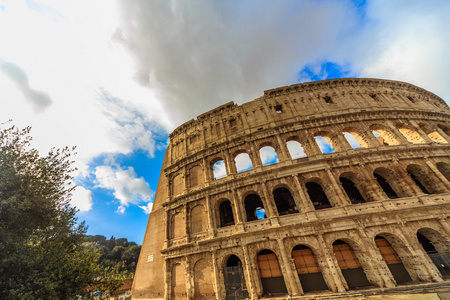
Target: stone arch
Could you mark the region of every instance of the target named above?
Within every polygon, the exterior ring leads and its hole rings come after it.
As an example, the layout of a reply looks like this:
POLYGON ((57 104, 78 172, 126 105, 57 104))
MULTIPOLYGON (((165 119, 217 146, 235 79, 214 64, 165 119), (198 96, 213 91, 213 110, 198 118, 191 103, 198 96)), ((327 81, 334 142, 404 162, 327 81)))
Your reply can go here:
POLYGON ((204 206, 200 204, 195 206, 191 209, 190 218, 191 224, 190 229, 192 234, 203 232, 207 230, 208 229, 208 225, 206 211, 204 206))
POLYGON ((186 222, 184 213, 180 211, 181 212, 177 212, 171 217, 170 230, 170 235, 171 239, 174 239, 182 237, 186 234, 186 222))
MULTIPOLYGON (((391 234, 381 233, 383 234, 376 235, 374 239, 376 245, 384 261, 391 273, 397 284, 412 281, 412 279, 403 262, 402 256, 408 259, 411 255, 405 245, 397 238, 391 234), (403 255, 400 256, 394 247, 401 250, 403 255), (394 242, 393 246, 388 240, 388 239, 394 242), (405 255, 407 251, 409 255, 405 255), (386 235, 389 238, 385 238, 386 235)), ((410 270, 414 270, 414 264, 407 264, 410 270)))
POLYGON ((184 177, 182 173, 178 173, 173 177, 172 184, 172 195, 175 196, 180 195, 184 190, 185 186, 184 177))
POLYGON ((346 282, 349 289, 371 285, 361 264, 351 245, 342 239, 338 239, 333 242, 333 252, 338 265, 346 282))
POLYGON ((367 202, 365 197, 363 195, 364 191, 361 191, 361 182, 359 182, 357 175, 351 172, 345 172, 340 175, 339 180, 344 190, 352 204, 356 204, 363 203, 367 202))
POLYGON ((249 154, 246 152, 242 150, 240 150, 234 154, 234 160, 236 167, 237 174, 238 173, 246 171, 253 169, 253 164, 249 154))
POLYGON ((419 125, 420 127, 427 136, 433 141, 437 143, 448 143, 446 139, 440 134, 436 128, 432 128, 432 127, 424 123, 420 123, 419 125))
POLYGON ((266 249, 260 251, 257 255, 257 263, 262 286, 264 295, 275 294, 287 294, 287 290, 284 279, 278 259, 276 255, 273 251, 266 249))
POLYGON ((253 221, 267 218, 265 208, 263 203, 259 195, 255 193, 250 193, 245 197, 244 202, 246 214, 247 221, 253 221))
POLYGON ((369 147, 369 143, 365 138, 360 132, 361 131, 353 127, 347 127, 342 130, 344 134, 344 136, 347 140, 352 148, 359 148, 364 147, 362 148, 367 148, 369 147))
POLYGON ((201 166, 202 165, 195 165, 189 169, 189 187, 192 188, 200 185, 204 182, 203 169, 201 166))
POLYGON ((261 161, 263 166, 279 163, 278 152, 277 154, 275 145, 270 142, 264 142, 259 145, 259 154, 261 158, 261 161))
POLYGON ((417 231, 417 239, 420 244, 429 257, 441 274, 441 275, 446 277, 450 276, 450 247, 449 240, 436 230, 429 228, 422 228, 417 231))
POLYGON ((224 282, 226 294, 225 300, 242 299, 249 298, 249 294, 247 288, 245 276, 242 262, 237 255, 231 254, 226 259, 224 265, 224 282))
POLYGON ((397 179, 396 173, 388 169, 383 167, 379 167, 374 170, 373 174, 382 190, 386 194, 388 198, 393 199, 399 198, 399 197, 404 196, 400 187, 400 184, 397 179))
POLYGON ((438 162, 436 165, 438 170, 442 173, 445 178, 450 182, 450 164, 443 162, 438 162))
POLYGON ((331 153, 337 151, 339 147, 336 143, 334 137, 330 132, 324 131, 320 131, 313 135, 315 136, 314 137, 315 141, 323 154, 327 153, 331 153))
POLYGON ((327 290, 329 289, 325 282, 323 275, 317 262, 316 256, 310 247, 303 245, 296 245, 292 251, 292 257, 294 261, 299 279, 302 286, 304 292, 316 291, 327 290))
POLYGON ((396 145, 400 145, 400 143, 393 133, 389 130, 386 126, 378 124, 373 124, 369 127, 370 129, 374 135, 382 145, 390 145, 388 146, 396 145))
POLYGON ((425 141, 413 126, 408 125, 399 123, 396 126, 396 127, 408 141, 414 144, 421 144, 426 143, 425 141))
POLYGON ((212 174, 212 178, 215 180, 223 178, 227 176, 226 165, 225 160, 221 157, 216 157, 210 161, 210 171, 212 174))
POLYGON ((219 223, 220 227, 224 227, 228 226, 233 225, 235 224, 235 220, 233 212, 233 207, 231 203, 228 199, 224 199, 219 203, 218 207, 219 217, 219 223))
POLYGON ((314 178, 309 180, 305 183, 305 187, 308 195, 315 209, 318 210, 322 209, 331 208, 332 206, 329 200, 328 196, 325 192, 323 187, 323 183, 320 179, 316 178, 314 178))
POLYGON ((430 194, 446 192, 444 191, 439 182, 435 177, 436 176, 434 173, 430 172, 424 167, 417 164, 409 164, 406 169, 409 175, 414 181, 419 188, 426 194, 430 194))
POLYGON ((279 215, 284 215, 288 214, 297 213, 299 212, 292 195, 290 190, 287 188, 283 187, 279 187, 275 189, 274 189, 272 193, 275 204, 279 215))
POLYGON ((213 280, 211 265, 206 259, 202 258, 195 263, 194 268, 194 299, 215 299, 215 295, 214 286, 210 283, 214 281, 213 280))
POLYGON ((292 159, 295 159, 307 157, 307 155, 301 143, 299 138, 295 136, 292 137, 288 138, 286 142, 286 146, 290 155, 292 159))
POLYGON ((171 280, 170 284, 171 288, 170 293, 170 298, 171 300, 180 299, 186 299, 187 297, 186 281, 185 276, 185 267, 182 263, 177 263, 172 266, 171 273, 171 280))

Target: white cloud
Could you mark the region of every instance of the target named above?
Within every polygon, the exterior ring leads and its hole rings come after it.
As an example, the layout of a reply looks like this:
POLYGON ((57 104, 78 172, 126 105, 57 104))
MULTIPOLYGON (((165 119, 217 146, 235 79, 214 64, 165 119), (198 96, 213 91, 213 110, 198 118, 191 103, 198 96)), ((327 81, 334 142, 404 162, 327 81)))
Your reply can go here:
POLYGON ((71 205, 75 207, 81 211, 89 211, 92 207, 93 203, 92 196, 92 192, 78 185, 72 194, 72 196, 71 205))
POLYGON ((95 172, 97 187, 113 190, 114 197, 119 201, 120 205, 118 208, 118 212, 123 213, 127 207, 131 204, 137 205, 143 203, 147 203, 151 201, 155 193, 150 188, 148 184, 142 176, 138 178, 133 167, 129 167, 125 170, 118 166, 108 166, 104 165, 96 167, 95 172))
POLYGON ((151 210, 152 212, 153 202, 149 202, 150 203, 146 203, 148 204, 143 206, 139 206, 142 210, 143 208, 144 213, 146 214, 150 214, 151 210))

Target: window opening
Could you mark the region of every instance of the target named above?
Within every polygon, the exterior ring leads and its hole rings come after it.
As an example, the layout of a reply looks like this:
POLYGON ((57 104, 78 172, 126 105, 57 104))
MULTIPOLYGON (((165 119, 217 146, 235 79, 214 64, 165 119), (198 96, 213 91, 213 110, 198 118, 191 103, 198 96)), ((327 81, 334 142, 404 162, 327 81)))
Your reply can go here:
POLYGON ((220 160, 215 163, 214 162, 213 168, 214 180, 220 179, 226 177, 227 175, 225 164, 224 160, 220 160))
POLYGON ((357 257, 355 255, 353 250, 348 244, 341 240, 336 240, 333 244, 333 251, 335 255, 336 259, 344 277, 350 289, 351 288, 366 286, 370 286, 370 285, 357 257))
POLYGON ((446 163, 440 162, 439 161, 436 165, 438 169, 447 180, 450 181, 450 165, 446 163))
POLYGON ((308 194, 316 210, 324 209, 332 207, 325 192, 323 191, 322 186, 317 183, 313 182, 307 182, 305 185, 308 194))
POLYGON ((274 148, 270 146, 263 146, 259 151, 263 166, 269 165, 272 164, 279 163, 279 161, 277 155, 277 154, 274 148))
POLYGON ((339 179, 346 193, 352 204, 357 204, 366 202, 364 198, 361 194, 358 189, 355 185, 353 181, 344 177, 340 177, 339 179))
POLYGON ((315 140, 320 149, 323 154, 335 152, 335 151, 332 146, 331 141, 329 138, 321 136, 314 136, 315 140))
POLYGON ((413 97, 409 96, 407 96, 407 98, 411 103, 415 103, 415 101, 413 97))
POLYGON ((282 112, 282 105, 275 105, 274 108, 277 114, 283 113, 282 112))
POLYGON ((450 275, 450 253, 448 248, 444 246, 444 248, 437 249, 435 244, 425 235, 417 231, 417 237, 419 242, 422 246, 425 251, 444 278, 449 277, 450 275))
POLYGON ((368 95, 374 100, 378 102, 379 100, 377 95, 373 93, 372 93, 368 95))
POLYGON ((245 278, 243 269, 241 261, 236 255, 232 255, 228 258, 226 267, 224 269, 224 276, 225 284, 226 296, 225 300, 229 300, 242 299, 249 298, 248 290, 247 290, 245 278))
POLYGON ((253 221, 257 220, 266 219, 267 217, 265 211, 264 206, 259 196, 255 194, 249 194, 245 199, 245 206, 247 218, 247 221, 253 221))
POLYGON ((375 236, 375 242, 382 256, 384 261, 387 265, 390 271, 397 283, 400 283, 412 281, 411 277, 405 268, 400 258, 396 252, 387 240, 380 236, 375 236))
POLYGON ((310 248, 306 246, 302 245, 298 245, 293 248, 292 255, 302 287, 304 292, 316 291, 325 290, 329 290, 325 282, 314 254, 310 248))
POLYGON ((234 160, 235 160, 236 168, 238 173, 246 171, 251 170, 253 169, 252 162, 248 154, 246 153, 241 153, 237 155, 234 160))
POLYGON ((276 255, 271 251, 266 249, 259 252, 257 258, 257 262, 261 277, 261 282, 263 287, 263 291, 265 295, 276 294, 283 294, 287 293, 287 291, 282 273, 276 255))
POLYGON ((220 226, 223 227, 233 225, 235 224, 232 207, 230 201, 227 200, 227 201, 222 202, 219 207, 220 221, 220 226))
POLYGON ((286 144, 289 152, 292 159, 302 158, 307 156, 302 146, 299 142, 295 141, 291 140, 293 141, 288 141, 286 144))
POLYGON ((326 103, 330 104, 334 104, 334 102, 333 102, 331 97, 329 96, 324 96, 323 98, 326 103))
POLYGON ((290 191, 288 189, 284 188, 279 188, 275 190, 274 189, 273 194, 274 199, 279 215, 285 215, 287 214, 298 213, 298 210, 296 206, 293 198, 290 191))
MULTIPOLYGON (((347 132, 343 132, 344 136, 350 145, 353 149, 362 148, 361 142, 364 142, 362 141, 358 141, 354 134, 347 132)), ((360 136, 359 138, 361 139, 360 136)))
POLYGON ((388 197, 388 198, 393 199, 399 198, 399 197, 396 192, 392 189, 391 185, 388 183, 384 177, 376 173, 374 173, 374 177, 375 177, 378 183, 384 192, 388 197))
POLYGON ((423 193, 427 194, 431 194, 421 182, 414 174, 409 171, 408 172, 409 176, 412 178, 416 185, 420 188, 423 193))
POLYGON ((233 127, 237 125, 236 119, 230 119, 229 123, 231 128, 232 127, 233 127))

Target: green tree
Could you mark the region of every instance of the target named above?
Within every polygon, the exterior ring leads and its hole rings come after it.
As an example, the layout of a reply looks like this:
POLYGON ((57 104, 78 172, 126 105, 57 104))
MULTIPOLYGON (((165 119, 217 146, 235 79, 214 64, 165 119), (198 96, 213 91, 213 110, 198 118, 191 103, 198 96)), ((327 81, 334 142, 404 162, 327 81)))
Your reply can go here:
POLYGON ((110 274, 96 264, 100 254, 82 245, 86 227, 84 222, 77 225, 76 209, 69 205, 71 194, 75 187, 71 183, 72 163, 69 159, 75 149, 53 149, 45 156, 41 157, 36 149, 31 147, 30 127, 20 130, 13 127, 0 130, 0 299, 74 299, 78 295, 84 295, 88 293, 87 289, 111 288, 111 280, 107 280, 110 274))

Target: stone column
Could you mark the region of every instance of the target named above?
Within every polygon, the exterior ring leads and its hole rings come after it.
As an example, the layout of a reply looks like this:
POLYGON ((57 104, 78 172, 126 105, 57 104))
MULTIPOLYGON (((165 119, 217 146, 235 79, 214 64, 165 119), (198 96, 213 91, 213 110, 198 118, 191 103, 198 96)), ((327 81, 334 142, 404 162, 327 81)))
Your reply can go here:
POLYGON ((450 136, 447 135, 442 129, 437 126, 436 125, 436 129, 439 134, 448 142, 446 143, 450 143, 450 136))
POLYGON ((300 201, 296 201, 296 203, 300 202, 299 205, 301 212, 306 212, 313 211, 315 210, 313 205, 309 199, 306 195, 304 190, 297 176, 298 175, 292 175, 296 188, 298 196, 299 194, 300 201))
POLYGON ((354 149, 352 147, 342 132, 340 132, 336 134, 336 137, 339 142, 339 145, 338 145, 340 149, 335 149, 336 152, 340 150, 341 151, 345 151, 354 149))
POLYGON ((208 215, 208 223, 209 227, 208 232, 210 238, 216 236, 216 226, 214 220, 215 216, 213 214, 214 209, 211 206, 211 199, 210 195, 207 195, 206 198, 206 207, 208 215))
POLYGON ((246 270, 247 280, 246 282, 249 293, 250 299, 255 300, 259 299, 258 298, 258 294, 262 294, 262 289, 261 284, 255 276, 257 276, 258 272, 257 273, 258 268, 259 267, 254 264, 254 262, 250 257, 247 247, 244 244, 242 247, 244 255, 244 265, 246 270))
POLYGON ((331 173, 331 168, 327 168, 326 171, 327 174, 329 179, 331 182, 334 190, 337 196, 338 200, 338 206, 344 206, 351 205, 351 203, 346 195, 342 190, 342 185, 336 181, 336 180, 332 172, 331 173))
POLYGON ((258 167, 262 167, 262 161, 260 156, 259 149, 256 149, 255 143, 252 141, 251 143, 250 141, 251 153, 252 164, 254 164, 254 168, 258 167))
POLYGON ((206 158, 203 158, 202 160, 204 168, 204 177, 205 183, 210 183, 210 182, 212 179, 212 170, 208 163, 207 162, 206 158))
POLYGON ((272 203, 274 202, 270 199, 272 199, 269 194, 266 181, 262 181, 262 184, 261 184, 265 200, 263 203, 267 209, 268 214, 267 215, 269 219, 270 217, 272 224, 272 225, 277 224, 278 224, 278 218, 277 220, 278 213, 274 208, 272 203))
POLYGON ((346 283, 343 277, 339 266, 334 263, 334 253, 330 250, 323 237, 322 234, 317 234, 316 237, 318 241, 320 249, 321 255, 324 259, 323 260, 326 264, 328 270, 322 270, 322 274, 324 279, 328 286, 332 291, 342 293, 346 291, 346 283))
POLYGON ((232 191, 232 199, 234 208, 234 213, 236 226, 238 229, 245 230, 245 228, 243 222, 246 221, 246 213, 243 220, 242 208, 241 205, 242 201, 238 195, 237 191, 234 188, 232 191))
POLYGON ((444 230, 446 232, 447 236, 450 236, 450 227, 446 221, 446 219, 445 218, 441 218, 440 217, 439 222, 441 226, 444 230))
POLYGON ((279 162, 290 161, 292 160, 292 158, 286 145, 278 134, 276 134, 277 141, 278 145, 279 151, 282 156, 279 162))
POLYGON ((407 139, 394 125, 390 120, 386 120, 385 122, 387 126, 391 132, 400 143, 405 145, 410 144, 411 144, 407 139))
POLYGON ((228 150, 225 150, 223 153, 225 157, 226 168, 227 172, 227 176, 233 175, 237 174, 237 171, 234 159, 231 156, 231 155, 228 150))
POLYGON ((289 256, 287 252, 282 239, 277 239, 277 242, 280 249, 281 258, 284 266, 286 276, 284 276, 287 288, 290 296, 298 296, 304 294, 300 281, 297 274, 294 261, 291 256, 289 256))
POLYGON ((445 177, 439 170, 430 160, 429 158, 425 158, 425 162, 429 167, 435 174, 439 179, 444 186, 445 186, 447 190, 450 190, 450 183, 445 177))
POLYGON ((397 160, 394 160, 395 164, 393 164, 393 166, 399 175, 399 179, 403 180, 403 182, 407 184, 403 186, 407 189, 410 194, 420 196, 425 194, 422 191, 404 168, 399 164, 397 160))
POLYGON ((193 271, 193 267, 191 263, 191 258, 188 254, 185 259, 186 263, 185 275, 186 281, 187 299, 192 300, 194 297, 195 293, 194 276, 193 271))
POLYGON ((165 259, 164 264, 164 300, 168 300, 172 297, 170 297, 173 292, 171 289, 171 275, 170 264, 168 259, 165 259))
POLYGON ((415 120, 409 120, 410 123, 416 128, 418 133, 425 142, 425 143, 429 144, 435 142, 426 134, 415 120))
POLYGON ((358 167, 359 173, 363 174, 362 184, 366 187, 367 191, 371 196, 371 200, 370 198, 369 201, 373 201, 382 200, 386 198, 385 194, 382 191, 379 186, 377 180, 373 175, 369 173, 365 167, 365 164, 359 164, 358 167))
POLYGON ((221 297, 224 293, 221 282, 220 281, 220 274, 219 267, 217 263, 217 254, 215 250, 211 252, 212 258, 212 265, 214 274, 215 290, 216 295, 216 299, 222 299, 225 297, 221 297))

